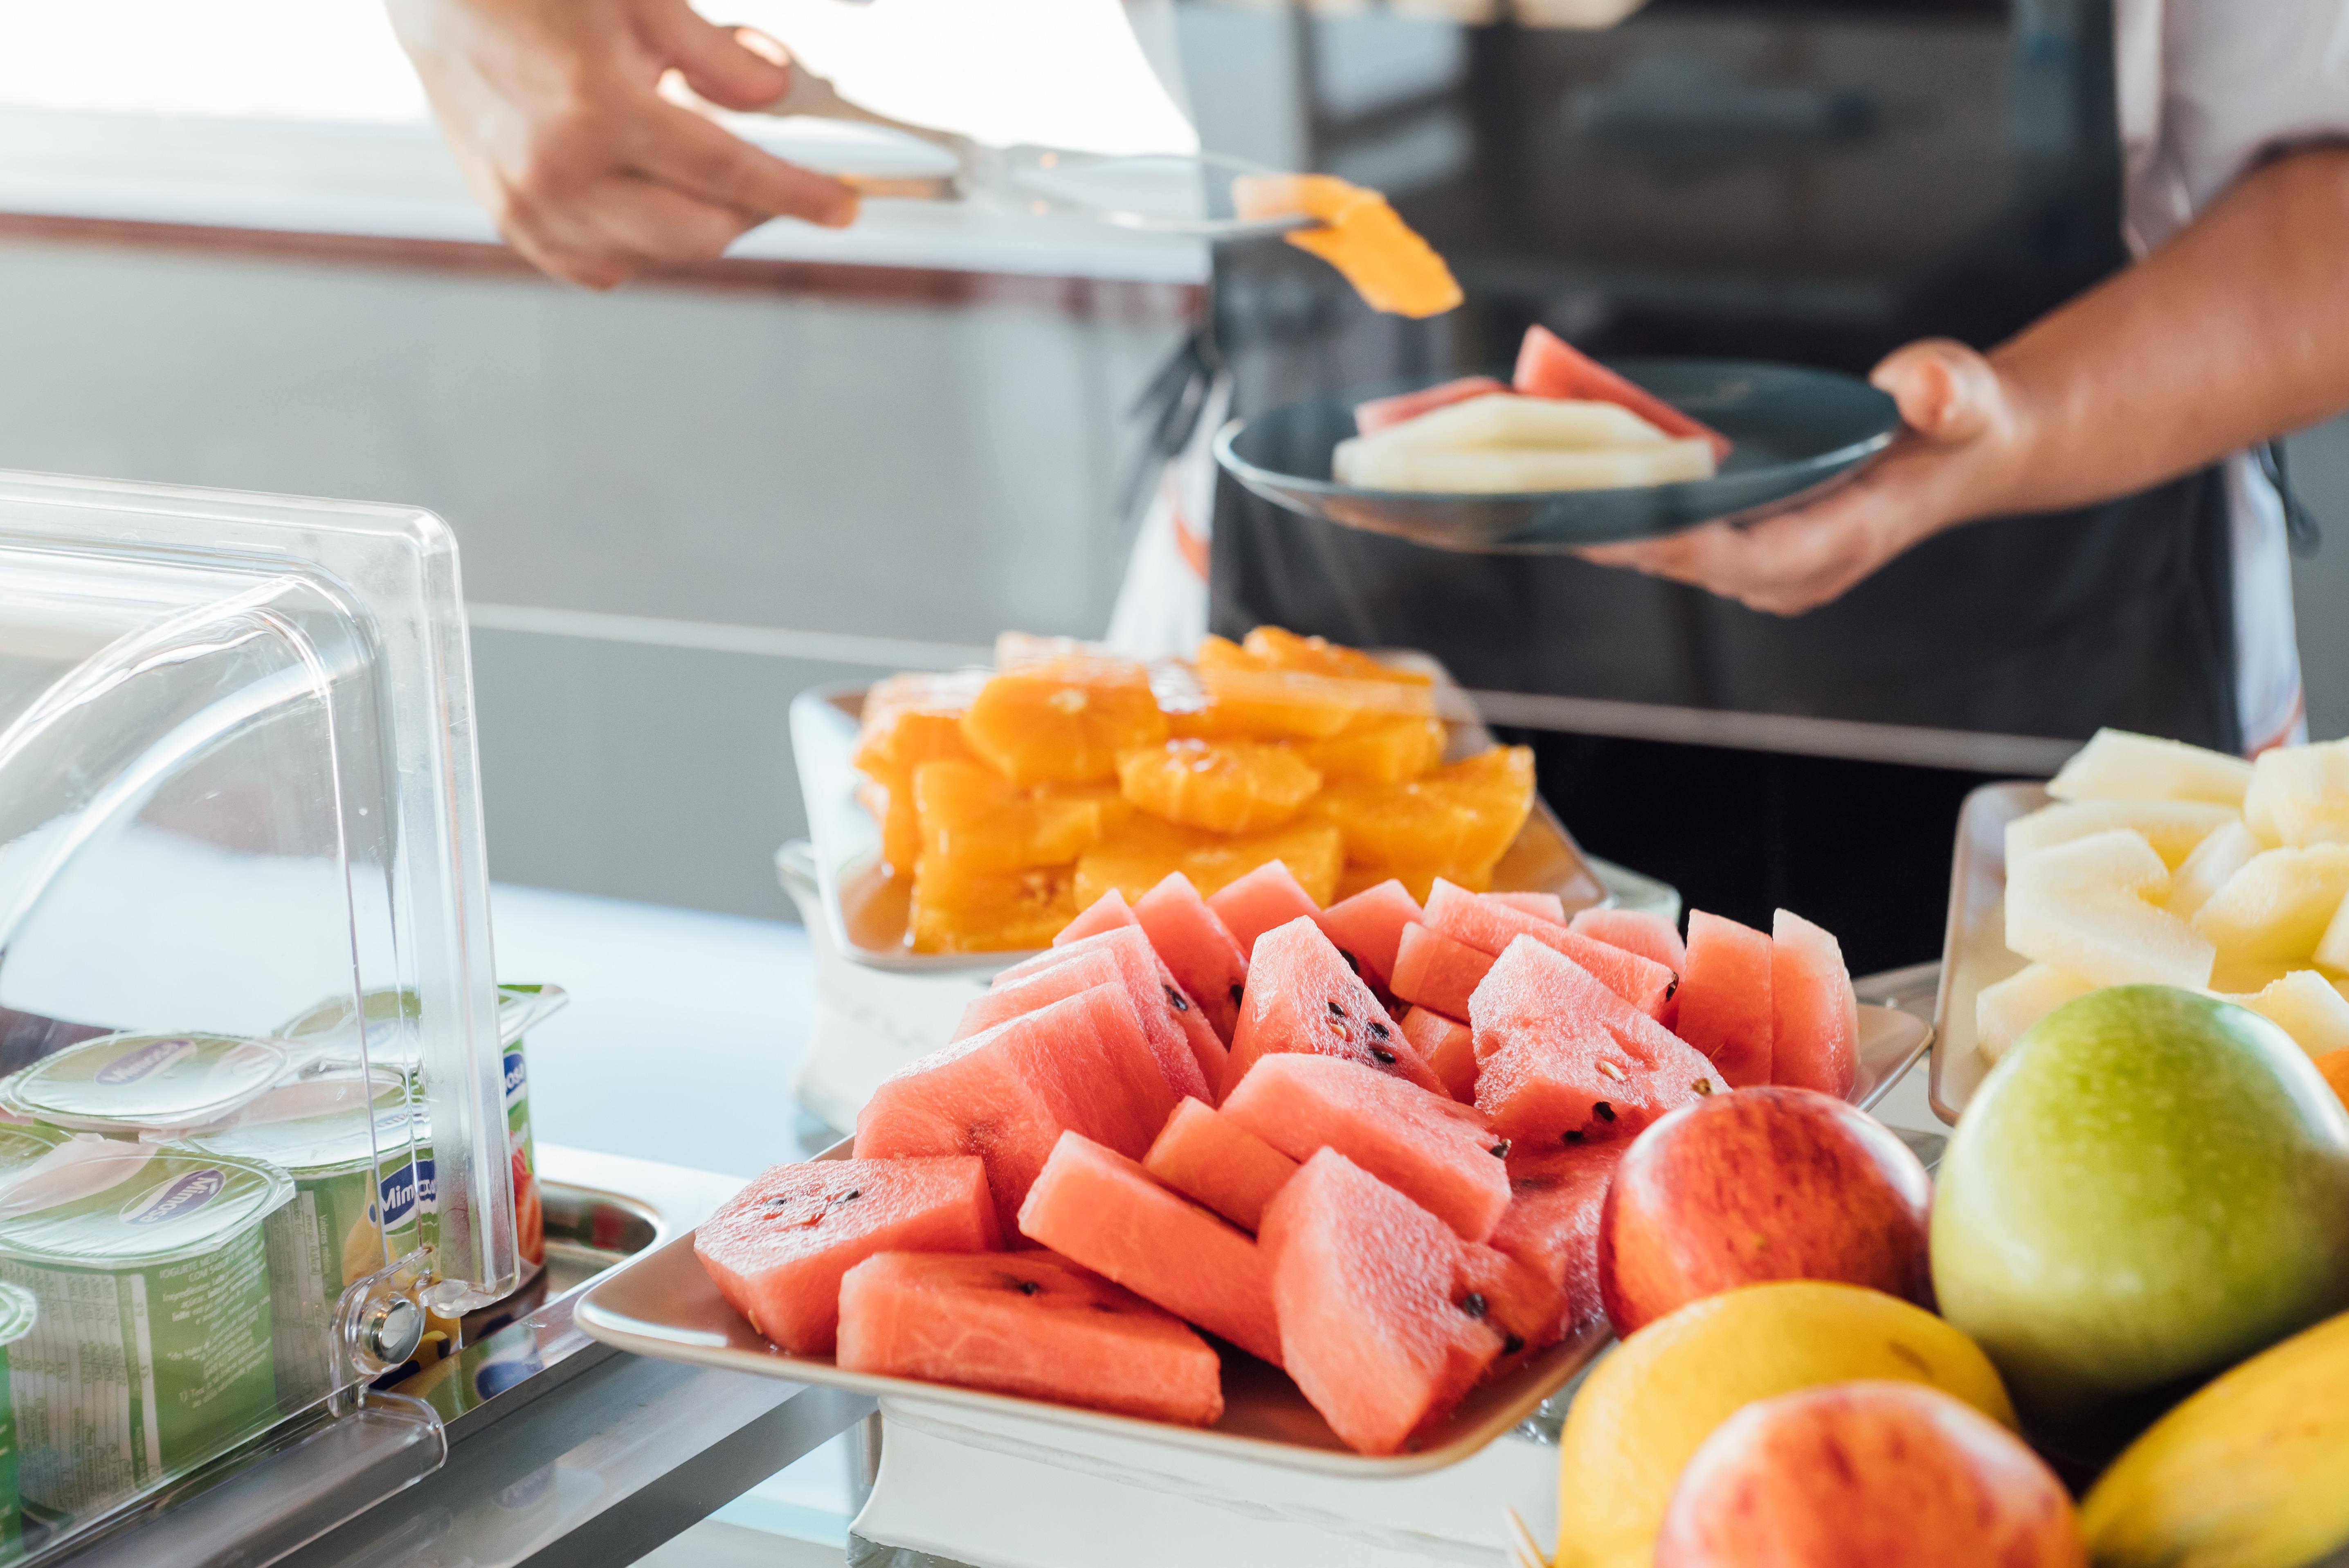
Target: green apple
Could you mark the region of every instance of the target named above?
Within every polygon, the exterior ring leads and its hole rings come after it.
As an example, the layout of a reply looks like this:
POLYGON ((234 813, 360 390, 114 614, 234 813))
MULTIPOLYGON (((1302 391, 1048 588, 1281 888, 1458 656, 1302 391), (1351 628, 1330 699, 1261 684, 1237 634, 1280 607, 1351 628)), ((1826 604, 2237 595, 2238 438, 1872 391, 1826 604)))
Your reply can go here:
POLYGON ((2131 985, 2097 990, 2054 1010, 2019 1037, 1968 1105, 1940 1169, 1930 1231, 1931 1275, 1942 1314, 1989 1353, 2025 1418, 2055 1433, 2133 1418, 2182 1388, 2349 1305, 2349 1116, 2309 1059, 2280 1027, 2246 1007, 2171 986, 2131 985))

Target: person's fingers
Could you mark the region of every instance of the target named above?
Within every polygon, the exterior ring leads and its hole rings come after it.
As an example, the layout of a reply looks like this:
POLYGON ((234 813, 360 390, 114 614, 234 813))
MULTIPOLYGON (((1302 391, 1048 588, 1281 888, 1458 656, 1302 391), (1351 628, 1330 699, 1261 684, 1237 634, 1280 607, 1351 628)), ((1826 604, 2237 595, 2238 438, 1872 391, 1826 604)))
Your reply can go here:
POLYGON ((859 205, 855 191, 840 181, 771 156, 694 111, 657 99, 647 109, 631 150, 633 162, 641 171, 690 194, 761 217, 791 216, 829 227, 845 227, 855 220, 859 205))
POLYGON ((1905 425, 1937 442, 1954 443, 1973 439, 1987 430, 1996 414, 2000 390, 1995 371, 1982 355, 1954 339, 1926 339, 1898 349, 1873 370, 1870 382, 1894 397, 1905 425))
POLYGON ((734 239, 762 220, 758 215, 707 201, 641 176, 618 176, 602 184, 585 211, 595 234, 597 252, 624 264, 630 277, 717 258, 734 239))
POLYGON ((636 7, 638 26, 650 48, 667 64, 675 67, 698 95, 728 109, 752 110, 774 103, 789 90, 792 79, 787 57, 774 40, 751 30, 721 26, 703 19, 683 0, 646 0, 636 7))

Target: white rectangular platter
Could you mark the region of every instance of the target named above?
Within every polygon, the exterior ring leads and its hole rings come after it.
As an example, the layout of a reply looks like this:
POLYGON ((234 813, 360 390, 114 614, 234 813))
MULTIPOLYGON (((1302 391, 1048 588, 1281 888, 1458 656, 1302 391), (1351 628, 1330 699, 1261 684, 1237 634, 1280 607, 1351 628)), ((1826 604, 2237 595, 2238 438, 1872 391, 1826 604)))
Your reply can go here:
POLYGON ((1982 990, 2020 971, 2027 962, 2009 950, 2004 938, 2005 830, 2008 823, 2048 804, 2051 799, 2040 783, 2021 781, 1982 786, 1970 793, 1963 803, 1956 835, 1941 975, 1937 997, 1928 1098, 1936 1115, 1952 1126, 1992 1064, 1978 1048, 1975 1000, 1982 990))
MULTIPOLYGON (((1603 1320, 1529 1357, 1506 1375, 1481 1386, 1417 1448, 1394 1456, 1365 1456, 1346 1448, 1284 1373, 1236 1350, 1223 1346, 1225 1414, 1212 1428, 1192 1428, 978 1390, 842 1369, 829 1357, 795 1357, 772 1346, 723 1300, 695 1257, 690 1233, 648 1253, 595 1284, 575 1307, 574 1319, 593 1337, 635 1354, 842 1388, 877 1397, 916 1397, 932 1403, 1021 1416, 1066 1427, 1328 1474, 1363 1477, 1412 1475, 1459 1463, 1524 1420, 1596 1356, 1611 1338, 1603 1320)), ((1931 1031, 1922 1020, 1892 1007, 1864 1005, 1859 1008, 1859 1071, 1850 1099, 1863 1109, 1875 1103, 1928 1047, 1931 1031)), ((818 1158, 846 1159, 852 1143, 843 1140, 818 1158)))
MULTIPOLYGON (((852 762, 866 687, 842 686, 809 690, 794 699, 791 712, 792 740, 813 847, 823 914, 840 952, 863 966, 914 973, 993 973, 1027 956, 1019 953, 919 954, 905 944, 908 887, 883 873, 878 827, 857 796, 858 775, 852 762)), ((1537 795, 1531 816, 1493 873, 1495 890, 1555 892, 1569 912, 1605 902, 1609 892, 1557 817, 1537 795)), ((1378 656, 1394 666, 1427 674, 1434 680, 1438 711, 1447 726, 1446 761, 1475 754, 1496 743, 1469 699, 1437 662, 1424 655, 1385 651, 1378 656)))

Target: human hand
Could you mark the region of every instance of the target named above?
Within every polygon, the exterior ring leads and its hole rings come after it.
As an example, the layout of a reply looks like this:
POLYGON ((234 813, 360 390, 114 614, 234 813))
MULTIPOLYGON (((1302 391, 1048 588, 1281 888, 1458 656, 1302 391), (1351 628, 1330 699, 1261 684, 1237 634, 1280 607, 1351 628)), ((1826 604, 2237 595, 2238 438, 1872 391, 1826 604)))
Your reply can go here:
POLYGON ((2022 459, 2023 421, 2017 399, 1992 361, 1954 340, 1927 339, 1899 349, 1877 366, 1869 380, 1896 398, 1904 427, 1884 456, 1849 482, 1808 504, 1744 527, 1715 522, 1656 540, 1586 548, 1579 552, 1586 560, 1689 583, 1760 611, 1794 616, 1831 602, 1908 549, 1942 530, 2002 511, 2022 459))
POLYGON ((664 77, 673 69, 702 100, 744 111, 776 102, 791 86, 788 55, 770 37, 706 23, 682 0, 388 0, 394 29, 417 68, 440 123, 471 188, 514 248, 552 275, 597 289, 719 255, 737 236, 773 217, 789 216, 832 227, 846 226, 857 212, 856 194, 841 182, 772 157, 660 92, 664 77))

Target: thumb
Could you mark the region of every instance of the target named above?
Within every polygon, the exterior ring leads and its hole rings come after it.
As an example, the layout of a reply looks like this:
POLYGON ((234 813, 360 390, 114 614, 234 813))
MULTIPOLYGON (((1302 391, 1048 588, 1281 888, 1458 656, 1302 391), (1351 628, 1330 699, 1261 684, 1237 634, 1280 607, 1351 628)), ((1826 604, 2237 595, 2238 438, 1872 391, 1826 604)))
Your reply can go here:
POLYGON ((1979 352, 1952 339, 1927 339, 1904 346, 1884 359, 1870 375, 1870 383, 1894 397, 1904 423, 1932 441, 1951 443, 1968 441, 1984 434, 1994 419, 2002 394, 1995 370, 1979 352))
POLYGON ((789 90, 792 78, 788 53, 779 42, 755 29, 725 27, 705 21, 683 0, 661 0, 638 11, 647 40, 699 97, 721 108, 744 111, 761 108, 777 101, 789 90))

